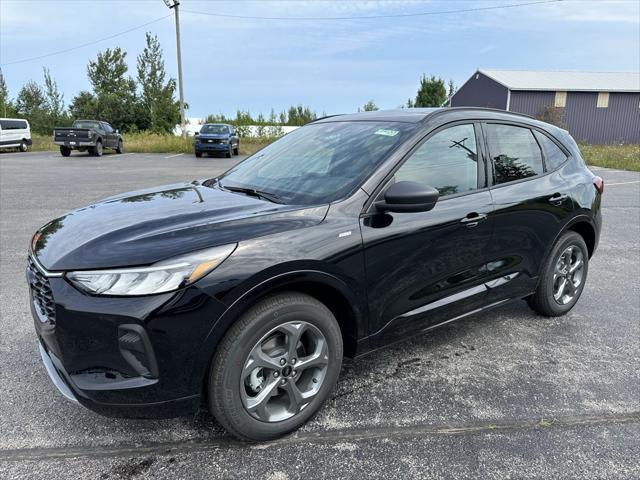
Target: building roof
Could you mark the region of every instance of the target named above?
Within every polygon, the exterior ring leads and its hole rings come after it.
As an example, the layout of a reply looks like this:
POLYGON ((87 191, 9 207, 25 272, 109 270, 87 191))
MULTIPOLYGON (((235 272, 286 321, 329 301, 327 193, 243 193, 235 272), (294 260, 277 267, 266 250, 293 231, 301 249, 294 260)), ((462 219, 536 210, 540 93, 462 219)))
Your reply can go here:
POLYGON ((568 71, 537 71, 480 69, 479 72, 493 79, 511 90, 573 91, 623 92, 640 92, 640 72, 590 72, 568 71))

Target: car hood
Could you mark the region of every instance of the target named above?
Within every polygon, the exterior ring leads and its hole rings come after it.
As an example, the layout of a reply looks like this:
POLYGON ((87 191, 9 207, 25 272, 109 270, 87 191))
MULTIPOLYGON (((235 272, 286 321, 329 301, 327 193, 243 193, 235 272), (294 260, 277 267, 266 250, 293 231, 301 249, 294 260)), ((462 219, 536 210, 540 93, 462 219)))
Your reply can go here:
POLYGON ((47 269, 53 271, 80 269, 108 268, 149 264, 185 253, 265 235, 312 226, 322 221, 329 206, 305 207, 275 204, 257 198, 194 184, 176 184, 123 194, 68 213, 50 222, 39 230, 32 249, 38 260, 47 269))

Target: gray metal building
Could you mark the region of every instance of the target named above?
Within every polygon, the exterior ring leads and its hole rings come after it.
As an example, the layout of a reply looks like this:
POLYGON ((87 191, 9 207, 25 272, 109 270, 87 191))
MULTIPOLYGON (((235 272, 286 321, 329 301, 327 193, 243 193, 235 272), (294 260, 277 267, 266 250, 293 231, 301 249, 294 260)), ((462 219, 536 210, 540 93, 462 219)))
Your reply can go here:
POLYGON ((599 144, 610 143, 640 143, 640 73, 613 73, 591 72, 491 70, 479 69, 456 91, 449 101, 450 106, 476 106, 502 109, 539 117, 546 106, 558 107, 563 124, 577 141, 599 144))

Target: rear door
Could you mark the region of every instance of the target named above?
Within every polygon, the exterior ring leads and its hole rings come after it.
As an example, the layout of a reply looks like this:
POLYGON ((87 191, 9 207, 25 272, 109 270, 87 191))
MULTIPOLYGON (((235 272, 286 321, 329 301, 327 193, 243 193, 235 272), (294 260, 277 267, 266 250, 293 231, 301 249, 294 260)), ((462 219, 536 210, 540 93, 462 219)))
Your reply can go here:
POLYGON ((441 196, 432 211, 407 213, 378 213, 373 206, 361 219, 361 229, 364 245, 372 345, 377 346, 404 338, 409 334, 421 331, 480 307, 486 302, 487 252, 492 233, 492 205, 491 196, 485 182, 484 158, 476 134, 481 127, 471 121, 443 127, 427 136, 386 181, 377 199, 383 198, 384 190, 395 181, 409 180, 437 188, 441 196))
POLYGON ((539 273, 545 259, 546 251, 562 227, 564 219, 571 213, 572 207, 568 186, 558 170, 554 170, 549 158, 545 160, 542 149, 534 132, 529 126, 516 124, 487 122, 482 125, 491 166, 490 189, 495 209, 494 236, 489 246, 492 258, 490 266, 497 272, 501 272, 508 281, 499 282, 489 293, 490 301, 523 296, 534 291, 539 273))
POLYGON ((102 126, 105 132, 105 142, 104 146, 108 148, 116 148, 117 144, 117 135, 111 125, 106 122, 102 122, 102 126))

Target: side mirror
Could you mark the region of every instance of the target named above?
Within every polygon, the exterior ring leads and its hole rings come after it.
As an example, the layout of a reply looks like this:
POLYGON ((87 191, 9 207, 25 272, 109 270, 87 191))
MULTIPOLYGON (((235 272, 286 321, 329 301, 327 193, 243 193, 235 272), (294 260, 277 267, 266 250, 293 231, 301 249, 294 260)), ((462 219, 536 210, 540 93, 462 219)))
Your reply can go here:
POLYGON ((376 204, 377 208, 384 211, 397 212, 424 212, 433 209, 439 198, 439 191, 432 187, 420 183, 409 181, 401 181, 391 185, 386 191, 384 195, 384 201, 376 204))
POLYGON ((194 136, 197 136, 199 133, 199 131, 195 131, 194 134, 194 136))

